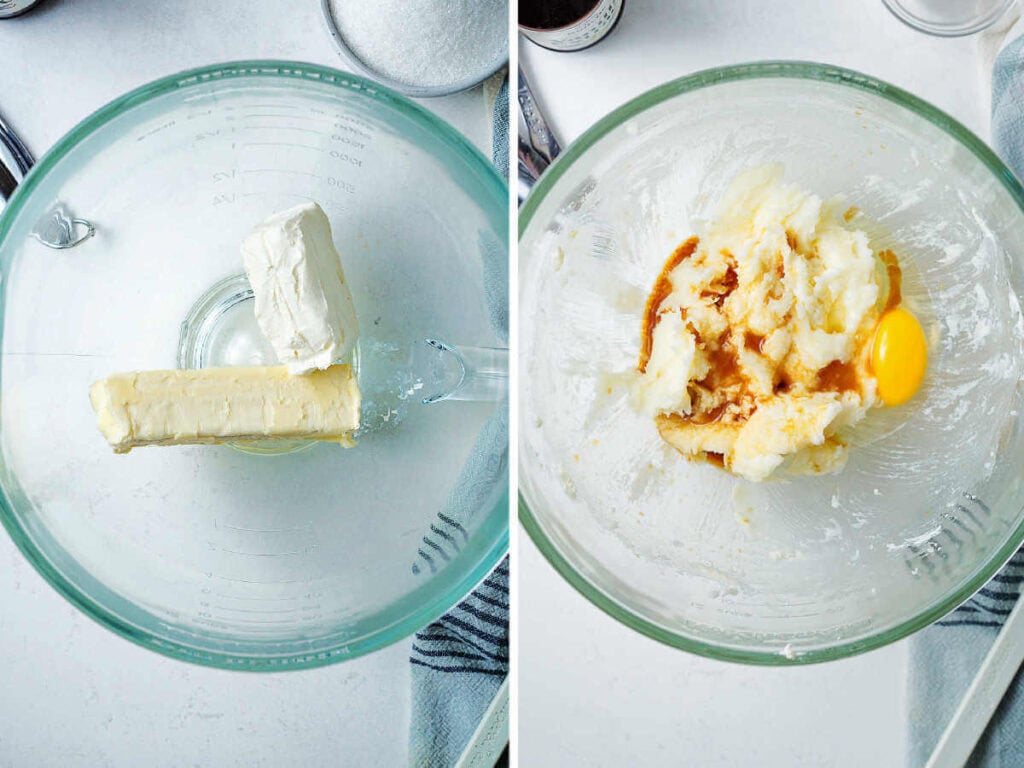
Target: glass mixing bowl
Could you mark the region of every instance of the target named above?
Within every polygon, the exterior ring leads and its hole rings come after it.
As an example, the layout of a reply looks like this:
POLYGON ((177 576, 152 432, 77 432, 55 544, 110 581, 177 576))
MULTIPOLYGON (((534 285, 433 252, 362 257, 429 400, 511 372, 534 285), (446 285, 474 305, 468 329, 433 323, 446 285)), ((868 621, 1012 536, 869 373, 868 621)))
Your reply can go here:
POLYGON ((703 72, 655 88, 602 119, 557 160, 529 197, 520 219, 520 517, 533 540, 562 575, 594 603, 629 626, 663 642, 708 656, 761 664, 799 663, 839 658, 888 643, 930 623, 969 597, 1008 559, 1024 538, 1020 375, 1024 366, 1024 324, 1021 317, 1024 190, 985 144, 950 117, 897 88, 851 71, 809 63, 760 63, 703 72), (645 297, 666 258, 715 207, 726 185, 743 169, 768 162, 784 163, 787 180, 825 197, 840 195, 863 212, 857 220, 876 248, 893 248, 904 263, 905 302, 923 322, 931 349, 926 385, 906 407, 874 410, 856 430, 847 467, 838 475, 783 479, 759 484, 738 480, 711 466, 689 463, 661 441, 651 420, 638 416, 629 403, 628 379, 635 366, 645 297))
POLYGON ((330 219, 361 321, 360 380, 391 351, 429 337, 481 347, 503 347, 507 273, 507 187, 489 163, 453 129, 406 99, 356 76, 316 66, 278 62, 247 62, 194 70, 145 86, 115 101, 72 130, 33 170, 0 218, 0 264, 3 280, 0 448, 3 522, 22 551, 45 578, 86 613, 130 640, 174 657, 216 666, 259 670, 312 667, 369 652, 410 634, 440 616, 487 574, 507 549, 507 486, 507 445, 477 437, 501 431, 503 404, 447 401, 424 406, 398 392, 395 406, 348 451, 327 443, 265 455, 219 446, 144 448, 115 456, 98 433, 88 395, 90 383, 118 371, 175 367, 184 344, 207 343, 209 364, 270 362, 252 338, 234 329, 253 328, 251 305, 209 299, 242 271, 240 240, 263 217, 308 199, 320 202, 330 219), (56 205, 96 226, 95 235, 73 249, 53 250, 32 235, 56 205), (481 461, 493 470, 482 483, 481 461))

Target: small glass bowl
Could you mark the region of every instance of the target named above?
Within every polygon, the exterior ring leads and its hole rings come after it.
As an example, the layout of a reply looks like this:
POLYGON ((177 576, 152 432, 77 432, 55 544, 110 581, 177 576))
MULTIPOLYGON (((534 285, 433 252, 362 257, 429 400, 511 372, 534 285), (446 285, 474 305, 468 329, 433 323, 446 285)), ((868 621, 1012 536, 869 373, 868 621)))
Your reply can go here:
POLYGON ((1016 0, 977 0, 971 3, 959 2, 951 2, 947 0, 882 0, 887 9, 901 21, 917 31, 940 37, 955 37, 966 36, 980 32, 988 28, 998 21, 1016 0))
POLYGON ((483 83, 508 64, 507 49, 504 56, 499 56, 496 61, 469 78, 445 85, 418 85, 395 79, 379 71, 363 59, 349 46, 336 21, 329 0, 321 0, 322 13, 328 32, 342 56, 356 71, 374 80, 391 89, 410 97, 423 98, 446 96, 468 90, 483 83))

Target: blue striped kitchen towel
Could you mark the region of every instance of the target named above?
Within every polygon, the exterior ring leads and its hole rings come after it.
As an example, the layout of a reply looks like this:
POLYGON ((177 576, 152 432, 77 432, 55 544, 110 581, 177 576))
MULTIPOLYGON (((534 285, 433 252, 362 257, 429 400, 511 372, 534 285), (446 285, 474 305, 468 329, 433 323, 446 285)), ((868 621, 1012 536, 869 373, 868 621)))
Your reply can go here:
MULTIPOLYGON (((418 768, 449 768, 457 763, 508 674, 509 564, 507 556, 464 600, 438 620, 415 635, 410 656, 412 684, 412 715, 410 724, 409 765, 418 768)), ((488 502, 491 488, 508 472, 508 404, 502 402, 481 432, 453 492, 424 535, 412 566, 413 573, 427 577, 453 558, 468 541, 468 521, 488 502)), ((507 244, 481 243, 486 298, 492 327, 502 340, 508 339, 508 293, 507 244)), ((508 148, 509 103, 507 74, 484 85, 484 96, 493 124, 492 158, 506 179, 509 165, 508 148)))
MULTIPOLYGON (((909 713, 909 767, 918 768, 926 763, 1018 598, 1024 581, 1024 550, 1022 550, 977 594, 953 612, 915 636, 911 646, 909 713)), ((1018 768, 1024 765, 1024 678, 1019 671, 967 764, 972 768, 1018 768)))
POLYGON ((492 161, 504 177, 508 179, 511 156, 509 152, 509 83, 507 71, 497 74, 485 84, 485 98, 492 117, 492 144, 491 149, 492 161))
MULTIPOLYGON (((913 637, 909 680, 909 714, 908 765, 917 768, 926 763, 1021 593, 1024 582, 1024 549, 1020 550, 990 582, 958 609, 913 637)), ((1017 8, 978 41, 985 73, 991 73, 992 91, 991 116, 991 144, 1019 178, 1024 178, 1024 26, 1017 8)), ((969 768, 1018 768, 1024 765, 1024 677, 1019 671, 969 760, 969 768)))
POLYGON ((419 768, 448 768, 456 764, 508 673, 508 557, 471 594, 439 620, 415 635, 411 656, 413 687, 413 719, 410 743, 410 765, 419 768))

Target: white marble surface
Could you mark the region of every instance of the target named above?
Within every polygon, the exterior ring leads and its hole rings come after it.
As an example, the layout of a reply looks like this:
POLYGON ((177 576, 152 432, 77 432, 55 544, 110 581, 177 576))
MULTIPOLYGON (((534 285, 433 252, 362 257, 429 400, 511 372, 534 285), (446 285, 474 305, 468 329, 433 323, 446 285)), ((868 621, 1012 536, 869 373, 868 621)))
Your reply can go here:
MULTIPOLYGON (((754 668, 702 659, 660 645, 629 630, 603 614, 563 582, 520 529, 519 717, 520 765, 763 767, 853 768, 902 765, 906 738, 906 672, 909 648, 906 641, 852 660, 796 669, 754 668)), ((558 137, 566 144, 612 108, 664 81, 713 66, 762 59, 817 60, 854 68, 897 84, 931 101, 983 135, 987 134, 986 97, 974 40, 939 40, 914 33, 889 15, 879 0, 788 0, 784 3, 750 0, 627 0, 624 16, 614 35, 589 51, 561 55, 522 43, 521 60, 558 137)))
POLYGON ((906 642, 847 661, 789 669, 756 668, 704 659, 667 647, 634 632, 602 613, 563 581, 521 530, 519 541, 519 765, 524 766, 691 766, 705 768, 862 768, 866 766, 900 767, 904 748, 906 642))
MULTIPOLYGON (((82 615, 45 584, 7 538, 0 536, 0 765, 34 768, 90 766, 240 766, 403 765, 406 761, 409 708, 408 642, 403 642, 371 656, 321 670, 268 675, 216 671, 171 661, 119 638, 82 615)), ((145 82, 189 68, 221 61, 258 58, 296 59, 344 68, 321 22, 319 0, 220 0, 214 3, 197 0, 48 0, 27 16, 0 22, 0 111, 37 156, 80 120, 111 99, 145 82)), ((487 151, 489 128, 480 88, 457 96, 423 102, 487 151)))

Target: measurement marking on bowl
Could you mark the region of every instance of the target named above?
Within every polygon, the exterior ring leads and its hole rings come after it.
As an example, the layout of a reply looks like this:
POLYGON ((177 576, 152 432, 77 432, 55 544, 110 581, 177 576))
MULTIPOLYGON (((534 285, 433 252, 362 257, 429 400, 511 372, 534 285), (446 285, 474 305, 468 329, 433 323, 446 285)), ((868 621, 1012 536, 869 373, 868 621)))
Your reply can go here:
POLYGON ((241 170, 240 173, 245 174, 254 174, 277 173, 308 176, 318 180, 322 179, 321 175, 311 172, 286 169, 266 168, 268 169, 251 169, 241 170))
POLYGON ((323 123, 329 123, 333 122, 331 118, 314 115, 281 115, 271 112, 255 112, 239 116, 244 120, 258 120, 264 118, 283 118, 286 120, 302 120, 317 121, 323 123))
POLYGON ((231 621, 219 620, 212 617, 213 616, 197 614, 195 623, 219 627, 225 629, 229 629, 240 624, 251 625, 254 629, 266 625, 293 625, 298 621, 311 619, 292 619, 277 621, 266 621, 256 620, 232 619, 231 621))
MULTIPOLYGON (((918 564, 923 563, 926 576, 936 582, 940 576, 949 576, 955 564, 960 564, 968 554, 968 543, 977 547, 978 543, 977 529, 982 529, 982 523, 975 511, 983 517, 991 516, 991 511, 984 501, 969 493, 962 493, 963 498, 976 506, 977 510, 972 510, 962 504, 955 504, 955 512, 968 518, 973 527, 961 519, 948 512, 943 512, 939 517, 949 525, 940 524, 936 530, 925 535, 931 536, 926 541, 922 541, 920 536, 902 545, 915 557, 904 557, 904 563, 911 575, 918 576, 921 572, 918 564), (967 534, 970 538, 969 542, 957 535, 952 526, 967 534)), ((889 544, 889 550, 903 548, 889 544)))
POLYGON ((248 618, 232 615, 215 618, 211 615, 207 616, 201 616, 199 620, 223 622, 225 627, 244 625, 246 632, 257 630, 263 626, 271 627, 283 625, 294 625, 305 623, 322 621, 322 617, 317 612, 311 612, 307 614, 276 619, 272 618, 248 618))
MULTIPOLYGON (((262 620, 254 619, 250 620, 238 618, 240 619, 232 619, 230 623, 223 622, 228 626, 232 624, 244 624, 260 626, 265 625, 290 625, 295 623, 296 619, 268 620, 262 620)), ((314 621, 319 619, 319 616, 304 616, 299 620, 308 621, 314 621)))
POLYGON ((290 579, 263 581, 237 578, 208 573, 206 578, 216 578, 225 581, 235 583, 241 583, 257 585, 264 585, 275 586, 289 584, 296 584, 313 582, 313 578, 308 578, 304 580, 294 579, 290 579))
MULTIPOLYGON (((947 539, 955 545, 958 550, 963 549, 964 541, 955 534, 951 528, 943 526, 940 536, 944 535, 947 539)), ((962 526, 963 525, 951 517, 948 513, 944 513, 943 517, 950 520, 955 523, 962 526)), ((969 529, 964 528, 964 530, 968 530, 972 537, 974 536, 973 532, 970 532, 969 529)))
MULTIPOLYGON (((914 556, 916 560, 921 562, 927 570, 927 576, 935 578, 936 568, 935 563, 928 557, 928 553, 926 553, 915 545, 911 544, 906 547, 914 556)), ((909 560, 906 561, 909 568, 914 569, 909 560)))
MULTIPOLYGON (((347 132, 355 135, 367 141, 374 139, 373 135, 361 129, 345 123, 343 122, 335 122, 333 126, 335 130, 347 132)), ((337 139, 337 136, 332 136, 332 139, 337 139)), ((344 118, 338 118, 339 120, 344 118)))
POLYGON ((444 531, 432 523, 429 530, 451 543, 456 549, 456 551, 460 551, 460 546, 457 540, 450 534, 444 531))
POLYGON ((439 512, 437 516, 440 520, 453 527, 461 533, 466 543, 469 541, 469 534, 465 527, 464 527, 457 521, 439 512))
MULTIPOLYGON (((964 494, 964 497, 970 501, 972 501, 987 515, 991 515, 991 511, 986 504, 976 497, 969 494, 964 494)), ((983 527, 982 524, 969 508, 959 505, 958 504, 957 509, 964 512, 979 528, 983 527)))
POLYGON ((319 152, 327 151, 324 148, 316 146, 285 142, 248 142, 243 144, 243 148, 258 147, 286 147, 307 149, 319 152))
POLYGON ((321 131, 314 129, 292 126, 267 126, 254 125, 250 126, 239 126, 236 130, 242 131, 245 130, 261 130, 272 129, 275 131, 296 131, 308 133, 316 135, 321 135, 321 131))
MULTIPOLYGON (((960 528, 971 537, 972 542, 977 543, 977 532, 968 526, 963 522, 949 513, 943 513, 943 517, 960 528)), ((975 524, 980 526, 977 521, 967 508, 958 504, 956 509, 974 520, 975 524)))
POLYGON ((450 558, 451 559, 444 549, 434 542, 425 537, 422 540, 422 541, 437 552, 445 562, 450 562, 450 558))
MULTIPOLYGON (((210 592, 211 595, 230 600, 262 602, 290 602, 296 599, 296 597, 264 597, 248 596, 232 595, 216 592, 210 592)), ((301 595, 300 597, 305 597, 305 595, 301 595)))
POLYGON ((253 557, 278 557, 291 556, 305 554, 315 548, 315 545, 301 550, 286 552, 249 552, 233 550, 222 547, 216 548, 225 553, 253 557))
POLYGON ((216 605, 209 606, 216 610, 230 611, 236 613, 253 614, 264 615, 262 614, 277 615, 299 613, 308 613, 319 608, 319 606, 301 607, 286 609, 270 609, 266 610, 234 608, 230 606, 216 605))
MULTIPOLYGON (((240 197, 246 198, 255 197, 286 197, 304 200, 311 200, 310 196, 296 193, 273 191, 275 192, 261 192, 241 193, 240 197)), ((342 210, 346 210, 346 205, 340 201, 329 198, 318 197, 317 200, 322 205, 336 206, 342 210)), ((233 202, 233 199, 222 201, 225 202, 233 202)))
MULTIPOLYGON (((242 116, 245 120, 263 120, 282 119, 294 122, 307 122, 320 125, 319 129, 305 128, 302 130, 310 130, 322 134, 324 124, 330 125, 334 123, 333 119, 326 117, 309 117, 289 115, 259 114, 242 116)), ((264 125, 237 125, 238 130, 287 130, 289 126, 278 124, 269 123, 264 125)))
POLYGON ((215 519, 214 522, 214 528, 219 529, 223 528, 238 531, 260 533, 279 533, 302 532, 310 532, 312 529, 311 523, 307 523, 303 526, 298 526, 282 528, 255 528, 225 523, 215 519))

